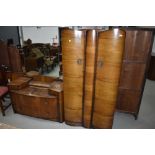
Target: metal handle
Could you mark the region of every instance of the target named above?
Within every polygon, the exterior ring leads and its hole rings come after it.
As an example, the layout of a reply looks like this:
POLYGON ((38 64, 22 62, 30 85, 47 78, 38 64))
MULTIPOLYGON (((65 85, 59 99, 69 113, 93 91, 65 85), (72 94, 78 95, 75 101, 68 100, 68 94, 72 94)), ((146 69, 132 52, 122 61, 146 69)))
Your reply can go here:
POLYGON ((97 64, 98 67, 101 68, 103 67, 103 60, 99 60, 97 64))
POLYGON ((77 64, 80 65, 82 64, 82 59, 77 59, 77 64))

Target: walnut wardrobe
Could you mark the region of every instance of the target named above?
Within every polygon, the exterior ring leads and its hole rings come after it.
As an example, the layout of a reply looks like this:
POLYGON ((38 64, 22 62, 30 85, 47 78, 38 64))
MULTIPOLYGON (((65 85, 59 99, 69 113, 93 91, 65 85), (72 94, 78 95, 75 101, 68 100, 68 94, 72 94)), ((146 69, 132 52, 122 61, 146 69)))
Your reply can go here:
POLYGON ((154 37, 154 33, 152 29, 132 28, 127 28, 123 30, 126 32, 125 46, 121 74, 119 86, 119 91, 117 99, 117 108, 120 112, 124 112, 133 114, 135 117, 135 119, 137 119, 140 106, 144 89, 145 84, 149 61, 150 61, 153 42, 154 37))
POLYGON ((121 30, 117 29, 110 30, 106 31, 96 30, 84 30, 62 29, 61 32, 62 59, 63 67, 64 93, 64 107, 65 123, 72 125, 82 125, 88 128, 112 128, 114 111, 115 111, 119 80, 121 69, 122 60, 124 48, 125 32, 121 30))

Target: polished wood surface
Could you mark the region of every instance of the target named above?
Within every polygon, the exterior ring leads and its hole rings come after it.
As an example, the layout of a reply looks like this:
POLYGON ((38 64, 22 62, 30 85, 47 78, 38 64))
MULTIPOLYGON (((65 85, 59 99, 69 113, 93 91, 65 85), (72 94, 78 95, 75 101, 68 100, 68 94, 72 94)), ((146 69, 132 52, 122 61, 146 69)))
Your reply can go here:
POLYGON ((29 82, 30 87, 31 86, 41 87, 45 88, 43 87, 47 88, 50 88, 51 87, 51 83, 47 82, 37 81, 32 80, 34 81, 29 82))
POLYGON ((11 93, 11 97, 13 104, 13 108, 15 112, 26 115, 36 117, 58 121, 59 118, 58 113, 57 99, 56 96, 49 95, 48 93, 48 89, 44 88, 26 87, 28 88, 23 89, 19 91, 12 90, 11 93))
POLYGON ((148 59, 148 55, 150 51, 150 44, 152 40, 152 31, 138 30, 139 29, 135 30, 130 30, 126 29, 126 34, 125 47, 124 60, 131 61, 142 62, 146 62, 148 59))
POLYGON ((136 63, 132 62, 131 64, 131 62, 127 63, 129 62, 124 62, 122 66, 121 77, 122 77, 120 81, 119 88, 126 89, 131 89, 140 90, 142 89, 144 74, 145 74, 146 64, 144 63, 136 63))
POLYGON ((59 121, 62 122, 64 121, 64 101, 63 86, 63 82, 61 81, 55 81, 53 82, 52 82, 51 86, 48 91, 49 91, 49 94, 54 95, 58 96, 57 97, 59 108, 58 106, 59 112, 59 121))
POLYGON ((117 29, 113 29, 115 30, 110 30, 102 32, 99 32, 98 36, 97 51, 97 57, 95 87, 95 92, 93 104, 93 110, 92 127, 95 128, 112 128, 114 111, 115 111, 116 99, 117 99, 118 87, 121 69, 122 60, 124 48, 125 35, 124 31, 117 29))
POLYGON ((30 81, 31 81, 32 78, 24 77, 21 77, 17 78, 18 79, 12 81, 9 83, 8 84, 9 89, 12 90, 19 90, 28 86, 30 81))
POLYGON ((85 44, 85 32, 83 31, 75 30, 63 29, 65 30, 61 30, 61 36, 62 56, 63 71, 64 89, 64 106, 65 122, 69 124, 75 125, 79 124, 78 125, 82 123, 82 115, 83 95, 83 84, 84 68, 84 64, 85 44))
POLYGON ((96 48, 96 38, 97 38, 96 34, 96 30, 89 30, 87 31, 86 46, 86 52, 85 56, 86 61, 85 66, 85 71, 84 94, 84 99, 83 116, 83 126, 89 128, 90 128, 91 124, 92 105, 93 94, 94 86, 94 78, 95 66, 96 48))
POLYGON ((33 81, 47 82, 49 83, 54 82, 57 78, 58 77, 53 77, 49 76, 51 77, 47 76, 40 75, 33 77, 33 81))
POLYGON ((120 101, 116 104, 119 104, 116 106, 119 106, 119 110, 122 112, 129 112, 133 114, 139 113, 138 112, 138 104, 136 103, 139 103, 141 98, 141 92, 139 91, 129 90, 119 89, 118 101, 120 101))
MULTIPOLYGON (((23 88, 23 83, 22 83, 18 81, 23 81, 19 79, 28 79, 27 77, 22 77, 10 82, 10 92, 13 108, 14 112, 15 112, 26 115, 36 117, 62 122, 64 121, 64 116, 63 93, 63 85, 62 81, 54 81, 50 83, 50 87, 48 88, 42 86, 36 85, 38 86, 31 86, 30 81, 29 81, 27 86, 23 88), (15 89, 11 89, 15 84, 19 86, 20 85, 21 85, 19 90, 15 89)), ((46 80, 42 77, 41 79, 42 79, 46 80)), ((53 79, 52 77, 51 80, 53 79)), ((42 80, 41 83, 42 85, 42 80)))
POLYGON ((22 72, 22 67, 21 58, 19 52, 19 51, 15 46, 12 46, 8 47, 8 52, 9 56, 10 66, 12 72, 22 72))
POLYGON ((0 42, 0 66, 3 65, 7 66, 9 69, 10 70, 13 72, 21 72, 22 70, 21 58, 19 52, 19 50, 14 46, 7 46, 7 44, 5 42, 1 41, 0 42))
POLYGON ((146 78, 146 73, 148 68, 148 64, 150 57, 150 53, 152 49, 153 37, 153 31, 145 30, 135 30, 125 29, 126 34, 125 45, 124 55, 122 67, 120 82, 119 87, 119 91, 117 101, 117 109, 122 112, 127 112, 133 114, 134 114, 136 120, 139 110, 142 97, 143 93, 144 86, 146 78))
POLYGON ((3 65, 1 64, 8 66, 6 67, 10 67, 10 62, 9 57, 7 44, 5 42, 1 41, 0 42, 0 65, 3 65))

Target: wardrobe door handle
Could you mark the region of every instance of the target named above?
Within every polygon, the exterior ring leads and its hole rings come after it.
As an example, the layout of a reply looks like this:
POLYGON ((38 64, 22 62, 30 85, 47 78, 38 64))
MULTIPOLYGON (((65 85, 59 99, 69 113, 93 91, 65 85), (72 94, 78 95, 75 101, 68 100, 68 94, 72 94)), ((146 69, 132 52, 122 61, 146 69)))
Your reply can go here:
POLYGON ((97 64, 98 67, 101 68, 103 67, 103 60, 99 60, 97 64))
POLYGON ((82 59, 77 59, 77 64, 80 65, 82 64, 82 59))

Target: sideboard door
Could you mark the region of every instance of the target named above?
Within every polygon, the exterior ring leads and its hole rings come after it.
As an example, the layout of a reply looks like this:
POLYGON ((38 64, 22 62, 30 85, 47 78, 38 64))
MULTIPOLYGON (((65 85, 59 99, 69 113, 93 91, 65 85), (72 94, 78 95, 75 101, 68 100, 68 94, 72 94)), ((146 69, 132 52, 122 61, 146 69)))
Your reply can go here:
POLYGON ((62 39, 61 41, 62 49, 62 56, 63 70, 64 90, 64 107, 65 121, 67 124, 74 125, 81 125, 82 123, 82 118, 83 98, 83 87, 84 67, 85 43, 85 32, 83 31, 75 30, 65 29, 61 31, 61 35, 62 39))
POLYGON ((125 33, 124 31, 117 29, 113 29, 115 30, 110 30, 101 32, 100 31, 98 35, 97 48, 97 58, 96 67, 95 88, 95 92, 93 104, 92 128, 112 128, 113 121, 113 117, 115 109, 116 102, 118 89, 119 80, 120 76, 121 68, 123 53, 124 49, 125 33))

